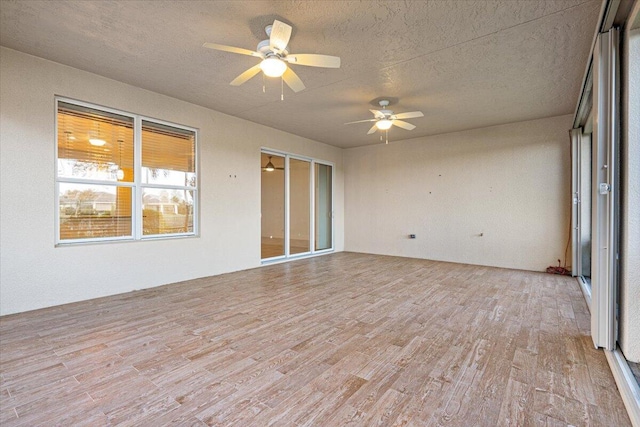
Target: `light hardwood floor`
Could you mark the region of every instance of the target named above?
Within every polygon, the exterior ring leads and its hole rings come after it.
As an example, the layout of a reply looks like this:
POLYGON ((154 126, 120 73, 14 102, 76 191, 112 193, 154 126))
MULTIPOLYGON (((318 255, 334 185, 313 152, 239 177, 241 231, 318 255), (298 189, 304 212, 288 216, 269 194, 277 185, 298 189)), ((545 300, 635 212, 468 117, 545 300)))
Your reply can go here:
MULTIPOLYGON (((266 259, 274 257, 283 256, 285 252, 283 239, 274 238, 272 239, 263 237, 261 245, 261 258, 266 259)), ((292 255, 310 252, 310 244, 309 240, 299 240, 293 239, 290 243, 290 254, 292 255)))
POLYGON ((401 258, 349 253, 340 253, 146 290, 0 318, 0 422, 1 426, 108 425, 160 426, 164 425, 335 426, 351 425, 526 426, 626 426, 631 425, 602 352, 592 347, 586 306, 575 279, 547 274, 401 258))

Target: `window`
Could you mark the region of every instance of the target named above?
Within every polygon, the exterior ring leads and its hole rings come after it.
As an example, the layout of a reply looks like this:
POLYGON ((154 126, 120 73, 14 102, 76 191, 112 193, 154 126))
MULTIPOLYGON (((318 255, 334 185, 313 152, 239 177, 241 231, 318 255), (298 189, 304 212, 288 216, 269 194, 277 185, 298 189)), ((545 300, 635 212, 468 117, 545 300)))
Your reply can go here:
POLYGON ((186 127, 165 123, 138 116, 86 104, 57 99, 57 157, 56 180, 58 243, 74 243, 92 241, 129 240, 157 237, 196 235, 195 205, 197 197, 196 150, 196 131, 186 127))
POLYGON ((185 233, 193 233, 193 209, 194 193, 196 185, 195 162, 195 132, 142 120, 142 189, 143 211, 143 235, 151 235, 185 233))

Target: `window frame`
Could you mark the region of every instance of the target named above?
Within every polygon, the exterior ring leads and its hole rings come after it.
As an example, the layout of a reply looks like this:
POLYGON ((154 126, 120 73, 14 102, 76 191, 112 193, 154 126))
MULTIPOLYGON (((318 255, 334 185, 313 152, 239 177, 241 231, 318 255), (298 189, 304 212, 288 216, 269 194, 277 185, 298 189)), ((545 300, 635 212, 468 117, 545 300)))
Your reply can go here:
POLYGON ((102 243, 142 241, 199 237, 200 207, 199 201, 200 193, 199 130, 196 128, 146 116, 60 96, 54 96, 54 211, 55 230, 54 243, 55 247, 62 246, 102 243), (58 125, 59 102, 87 108, 131 118, 133 122, 133 139, 134 149, 133 158, 134 180, 130 182, 118 182, 90 179, 58 177, 58 170, 58 125), (81 184, 131 188, 132 197, 131 204, 131 234, 124 236, 66 239, 61 239, 60 232, 60 184, 81 184), (142 121, 176 128, 194 133, 194 163, 195 183, 194 187, 163 184, 142 183, 142 121), (192 232, 143 235, 143 193, 145 189, 185 190, 193 192, 193 228, 192 232))

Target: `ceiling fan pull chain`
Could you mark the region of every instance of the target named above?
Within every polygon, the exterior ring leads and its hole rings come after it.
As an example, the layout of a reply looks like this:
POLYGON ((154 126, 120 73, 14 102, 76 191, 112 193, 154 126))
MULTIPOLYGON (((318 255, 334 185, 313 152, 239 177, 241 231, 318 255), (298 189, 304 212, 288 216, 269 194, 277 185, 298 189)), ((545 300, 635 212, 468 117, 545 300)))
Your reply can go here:
POLYGON ((281 77, 281 101, 285 100, 284 99, 284 93, 283 95, 284 89, 283 89, 284 87, 284 80, 282 76, 281 77))
POLYGON ((262 89, 263 87, 263 93, 266 93, 265 78, 264 73, 262 76, 263 83, 262 87, 263 85, 262 89))
POLYGON ((388 130, 385 130, 385 140, 386 138, 385 144, 388 144, 388 130))

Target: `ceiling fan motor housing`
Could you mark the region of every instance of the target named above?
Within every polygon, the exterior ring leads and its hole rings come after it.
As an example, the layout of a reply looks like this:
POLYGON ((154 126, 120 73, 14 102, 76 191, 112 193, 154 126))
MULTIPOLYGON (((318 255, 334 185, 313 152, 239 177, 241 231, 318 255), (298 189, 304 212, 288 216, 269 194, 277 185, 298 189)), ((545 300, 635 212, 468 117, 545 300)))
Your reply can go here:
POLYGON ((271 40, 267 39, 258 43, 256 51, 263 53, 266 56, 276 55, 281 56, 286 56, 289 52, 289 47, 287 46, 284 50, 279 53, 273 52, 271 49, 270 45, 270 41, 271 40))
POLYGON ((388 100, 384 100, 384 99, 379 101, 379 104, 381 107, 380 113, 384 114, 385 117, 391 116, 393 113, 394 112, 385 108, 390 104, 390 101, 388 100))

